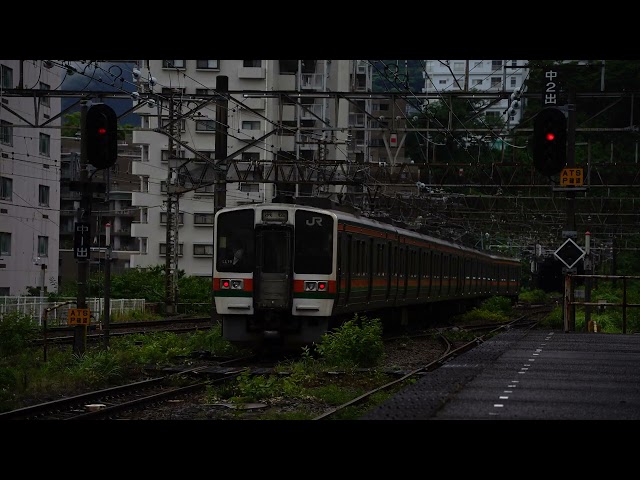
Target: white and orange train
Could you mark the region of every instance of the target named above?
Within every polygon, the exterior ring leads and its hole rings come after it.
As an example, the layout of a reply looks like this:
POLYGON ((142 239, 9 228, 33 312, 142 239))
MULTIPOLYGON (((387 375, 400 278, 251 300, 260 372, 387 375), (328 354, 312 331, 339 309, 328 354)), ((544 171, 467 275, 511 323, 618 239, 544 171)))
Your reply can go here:
POLYGON ((521 262, 516 259, 473 249, 440 239, 342 211, 293 203, 263 203, 222 209, 215 214, 213 294, 216 312, 221 320, 223 337, 233 343, 254 348, 273 342, 282 347, 298 347, 318 342, 323 334, 357 314, 405 323, 417 313, 423 317, 429 314, 429 307, 447 302, 459 308, 471 306, 490 296, 506 296, 516 300, 520 286, 521 262))

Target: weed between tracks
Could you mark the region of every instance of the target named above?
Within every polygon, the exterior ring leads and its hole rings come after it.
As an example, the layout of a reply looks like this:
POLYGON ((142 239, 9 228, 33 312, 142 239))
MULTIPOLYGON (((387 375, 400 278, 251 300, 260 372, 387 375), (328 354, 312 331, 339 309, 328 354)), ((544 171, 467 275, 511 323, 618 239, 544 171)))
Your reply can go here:
MULTIPOLYGON (((356 316, 339 329, 327 334, 318 344, 303 350, 300 358, 279 363, 272 375, 241 375, 234 381, 222 386, 211 385, 202 393, 191 398, 167 403, 151 412, 138 413, 133 418, 176 419, 312 419, 397 378, 387 372, 395 368, 410 370, 429 363, 439 354, 435 338, 424 338, 424 345, 410 339, 385 344, 382 339, 382 328, 379 320, 356 316)), ((101 346, 90 346, 82 357, 74 355, 70 346, 50 346, 45 362, 42 347, 29 347, 29 341, 40 333, 29 318, 7 316, 0 324, 0 412, 91 390, 127 383, 148 377, 148 368, 175 365, 195 365, 195 352, 223 357, 243 354, 223 339, 218 326, 188 334, 150 333, 113 338, 107 351, 101 346)), ((366 403, 353 405, 336 412, 332 419, 356 419, 406 385, 399 383, 389 390, 382 390, 367 398, 366 403)), ((484 318, 494 322, 496 312, 508 319, 508 308, 500 301, 484 318)), ((482 318, 481 314, 474 312, 467 318, 460 318, 461 322, 482 318)))

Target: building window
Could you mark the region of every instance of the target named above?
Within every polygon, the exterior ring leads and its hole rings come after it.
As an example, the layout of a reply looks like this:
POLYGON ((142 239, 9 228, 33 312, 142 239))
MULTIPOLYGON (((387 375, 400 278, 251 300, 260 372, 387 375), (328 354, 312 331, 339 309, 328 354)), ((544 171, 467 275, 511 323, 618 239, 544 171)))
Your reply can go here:
POLYGON ((10 296, 10 287, 0 287, 0 296, 10 296))
MULTIPOLYGON (((165 255, 166 257, 167 251, 166 243, 160 243, 159 248, 159 255, 165 255)), ((178 255, 181 256, 183 255, 183 248, 184 244, 180 243, 178 246, 178 255)))
POLYGON ((501 60, 492 60, 492 67, 491 65, 492 71, 502 71, 503 65, 503 61, 501 60))
POLYGON ((240 184, 240 190, 241 192, 250 193, 257 193, 260 191, 258 183, 248 183, 244 182, 240 184))
POLYGON ((160 190, 162 193, 166 193, 167 191, 167 182, 165 181, 161 181, 160 184, 160 190))
POLYGON ((0 143, 9 146, 13 146, 13 125, 9 122, 2 120, 0 122, 0 143))
POLYGON ((443 85, 447 83, 447 80, 445 79, 441 79, 437 82, 441 85, 443 85))
POLYGON ((214 223, 214 213, 194 213, 194 225, 213 225, 214 223))
POLYGON ((194 161, 197 162, 205 162, 208 160, 206 159, 211 160, 215 159, 215 151, 207 151, 199 150, 198 149, 197 154, 199 154, 194 156, 194 161))
POLYGON ((5 177, 0 177, 1 181, 0 182, 0 199, 12 201, 12 179, 5 177))
POLYGON ((38 256, 43 257, 48 257, 48 240, 49 240, 48 236, 38 236, 38 256))
POLYGON ((260 128, 260 121, 242 121, 242 127, 240 127, 244 130, 259 130, 260 128))
POLYGON ((262 65, 262 61, 260 60, 243 60, 243 67, 261 67, 262 65))
POLYGON ((144 162, 149 162, 149 145, 143 144, 145 145, 141 145, 141 161, 144 162))
POLYGON ((186 60, 162 60, 162 67, 165 68, 173 68, 184 69, 186 64, 186 60))
POLYGON ((197 96, 198 95, 214 95, 215 93, 216 92, 212 89, 202 88, 196 88, 195 92, 197 96))
POLYGON ((194 193, 203 194, 213 194, 215 191, 215 185, 211 184, 213 185, 207 185, 196 189, 194 193))
POLYGON ((465 70, 465 62, 455 62, 454 60, 453 65, 453 71, 456 72, 464 72, 465 70))
POLYGON ((483 80, 481 79, 474 79, 473 81, 473 85, 476 86, 481 86, 483 82, 483 80))
POLYGON ((147 254, 148 252, 148 238, 144 237, 140 237, 139 240, 139 250, 141 254, 147 254))
POLYGON ((39 153, 44 156, 50 156, 50 135, 42 133, 40 133, 39 138, 40 138, 39 143, 39 153))
POLYGON ((213 120, 199 120, 195 121, 196 131, 204 132, 202 131, 210 132, 215 131, 215 121, 213 120))
POLYGON ((141 207, 140 210, 140 223, 148 223, 148 207, 141 207))
POLYGON ((45 185, 39 185, 39 205, 42 206, 49 206, 49 199, 50 187, 45 185))
POLYGON ((258 152, 243 152, 241 155, 241 159, 242 161, 251 162, 258 162, 260 159, 260 153, 258 152))
POLYGON ((149 176, 141 176, 140 179, 141 182, 140 187, 140 191, 143 193, 148 193, 149 191, 149 176))
MULTIPOLYGON (((167 219, 167 213, 165 212, 160 212, 160 224, 162 224, 166 225, 167 219)), ((184 213, 180 212, 182 213, 179 213, 179 222, 178 220, 179 225, 184 225, 184 213)))
POLYGON ((196 60, 197 64, 196 68, 199 69, 219 69, 219 60, 196 60))
POLYGON ((494 88, 500 88, 502 81, 501 77, 491 77, 491 87, 494 88))
POLYGON ((4 255, 8 256, 11 255, 11 233, 4 232, 0 232, 0 255, 4 255))
MULTIPOLYGON (((161 161, 163 162, 167 162, 169 158, 169 151, 167 150, 162 150, 161 153, 161 161)), ((185 158, 185 149, 181 149, 176 152, 174 152, 174 154, 173 158, 185 158)))
POLYGON ((515 87, 517 82, 517 81, 516 77, 512 77, 514 76, 510 77, 510 85, 511 87, 515 87))
MULTIPOLYGON (((41 99, 40 104, 43 106, 50 106, 50 97, 48 96, 42 96, 41 99)), ((46 84, 47 83, 40 82, 40 89, 43 90, 50 90, 50 85, 46 84)))
MULTIPOLYGON (((182 118, 179 122, 173 121, 175 122, 171 125, 174 127, 178 124, 180 125, 180 131, 184 132, 185 130, 186 132, 186 120, 182 118)), ((169 118, 162 118, 162 128, 168 128, 168 123, 169 125, 170 119, 169 118)))
POLYGON ((193 252, 194 256, 213 256, 213 244, 194 244, 193 247, 193 252))
POLYGON ((163 87, 161 90, 161 94, 168 97, 175 96, 181 96, 185 95, 186 91, 186 89, 184 88, 170 87, 163 87))
POLYGON ((10 68, 4 65, 0 65, 0 84, 3 89, 14 89, 13 78, 13 69, 10 68))

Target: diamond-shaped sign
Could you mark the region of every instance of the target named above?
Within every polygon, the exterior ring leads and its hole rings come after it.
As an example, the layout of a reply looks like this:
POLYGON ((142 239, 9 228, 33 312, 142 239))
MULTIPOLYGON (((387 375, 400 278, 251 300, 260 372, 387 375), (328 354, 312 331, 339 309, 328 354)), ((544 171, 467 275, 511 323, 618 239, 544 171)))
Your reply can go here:
POLYGON ((569 237, 554 253, 555 256, 567 266, 567 268, 572 268, 586 253, 569 237))

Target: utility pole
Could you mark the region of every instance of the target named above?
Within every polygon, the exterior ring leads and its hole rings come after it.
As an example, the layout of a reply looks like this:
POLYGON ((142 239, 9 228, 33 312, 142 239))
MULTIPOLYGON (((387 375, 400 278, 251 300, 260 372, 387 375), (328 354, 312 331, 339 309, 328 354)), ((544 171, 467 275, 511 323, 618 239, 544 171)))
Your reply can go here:
MULTIPOLYGON (((567 168, 571 169, 575 167, 575 139, 576 117, 575 93, 572 87, 568 92, 567 113, 567 168)), ((575 217, 575 191, 570 189, 566 192, 567 204, 565 235, 570 238, 577 236, 575 217)), ((575 331, 575 307, 572 302, 574 301, 574 286, 571 286, 569 297, 569 306, 566 310, 568 315, 565 321, 567 331, 575 331)), ((567 276, 571 273, 567 271, 567 276)))
POLYGON ((104 349, 108 351, 109 345, 110 323, 110 304, 111 272, 111 223, 106 223, 106 244, 105 257, 106 261, 105 266, 105 280, 104 303, 104 319, 103 323, 104 335, 104 349))
POLYGON ((167 193, 166 210, 166 251, 165 274, 165 313, 169 315, 177 313, 177 308, 178 296, 177 292, 179 243, 178 242, 179 214, 179 195, 177 181, 176 161, 179 157, 174 151, 174 143, 173 139, 179 129, 176 129, 174 119, 174 97, 173 92, 170 97, 169 112, 168 160, 167 193))
MULTIPOLYGON (((226 173, 227 171, 225 159, 227 155, 228 115, 228 99, 226 95, 228 91, 228 77, 220 75, 216 77, 216 91, 218 95, 216 100, 215 147, 214 157, 216 168, 215 172, 214 193, 214 216, 218 211, 226 206, 226 173)), ((216 318, 215 306, 215 302, 212 296, 211 309, 212 318, 216 318)), ((212 245, 215 245, 215 240, 216 232, 215 227, 212 230, 212 245)), ((214 262, 214 257, 212 254, 212 281, 215 268, 214 262)), ((211 290, 213 296, 213 287, 211 290)))
POLYGON ((216 77, 216 91, 218 95, 216 102, 216 120, 215 143, 215 152, 214 154, 215 164, 221 168, 217 169, 215 174, 214 197, 214 212, 226 207, 226 171, 227 171, 225 159, 227 155, 228 115, 228 100, 227 96, 228 88, 228 77, 220 75, 216 77))
MULTIPOLYGON (((81 116, 80 120, 81 130, 81 146, 80 179, 81 196, 80 205, 77 211, 77 222, 85 228, 90 228, 91 206, 92 194, 89 183, 90 181, 88 169, 89 162, 88 155, 88 138, 86 121, 88 108, 86 100, 81 103, 81 116)), ((87 244, 82 256, 77 256, 77 309, 87 309, 87 292, 88 272, 90 264, 90 245, 87 244)), ((76 325, 74 329, 74 335, 73 352, 77 355, 83 355, 86 349, 87 325, 76 325)), ((90 239, 90 231, 85 235, 90 239)))

